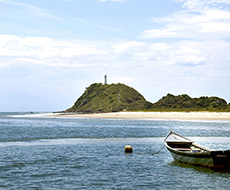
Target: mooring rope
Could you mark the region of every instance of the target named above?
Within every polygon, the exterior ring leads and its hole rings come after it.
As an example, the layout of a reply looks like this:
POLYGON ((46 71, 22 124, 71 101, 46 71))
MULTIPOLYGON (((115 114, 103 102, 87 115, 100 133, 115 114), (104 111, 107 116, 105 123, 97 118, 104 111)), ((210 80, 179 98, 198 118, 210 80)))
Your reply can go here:
POLYGON ((153 155, 159 154, 163 149, 165 146, 164 144, 163 147, 158 151, 152 154, 153 155))
MULTIPOLYGON (((165 146, 164 144, 163 147, 162 146, 160 150, 158 150, 157 152, 151 154, 150 155, 156 155, 156 154, 159 154, 163 149, 165 146)), ((145 153, 140 153, 140 152, 137 152, 136 154, 140 154, 140 155, 146 155, 145 153)), ((149 154, 148 155, 149 155, 149 154)))

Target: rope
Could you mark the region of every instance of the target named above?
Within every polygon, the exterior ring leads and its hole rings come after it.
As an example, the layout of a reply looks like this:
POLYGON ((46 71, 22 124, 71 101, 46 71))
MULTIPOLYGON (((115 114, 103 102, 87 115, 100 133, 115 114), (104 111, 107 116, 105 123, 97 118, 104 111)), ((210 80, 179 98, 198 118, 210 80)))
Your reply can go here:
MULTIPOLYGON (((159 150, 156 152, 150 155, 155 155, 160 153, 163 149, 165 146, 164 144, 163 147, 159 150)), ((137 153, 135 154, 145 155, 145 153, 137 153)))
POLYGON ((152 154, 153 155, 159 154, 163 149, 165 146, 164 144, 163 147, 158 151, 152 154))

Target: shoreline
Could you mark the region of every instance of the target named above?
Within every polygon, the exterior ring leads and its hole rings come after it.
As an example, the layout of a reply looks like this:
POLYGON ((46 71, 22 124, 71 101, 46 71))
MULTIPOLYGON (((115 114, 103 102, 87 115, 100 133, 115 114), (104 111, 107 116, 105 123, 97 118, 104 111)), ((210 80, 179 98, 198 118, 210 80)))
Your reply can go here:
POLYGON ((218 120, 226 121, 230 121, 230 112, 114 112, 112 113, 98 113, 88 114, 68 113, 57 113, 48 115, 46 116, 53 117, 76 118, 99 118, 118 119, 145 119, 174 120, 215 120, 220 121, 218 120))

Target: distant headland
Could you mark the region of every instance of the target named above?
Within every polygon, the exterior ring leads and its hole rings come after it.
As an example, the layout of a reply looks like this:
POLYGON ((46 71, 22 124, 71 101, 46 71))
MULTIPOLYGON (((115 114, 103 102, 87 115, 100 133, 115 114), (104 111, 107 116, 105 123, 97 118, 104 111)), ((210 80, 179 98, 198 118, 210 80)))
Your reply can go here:
POLYGON ((221 112, 230 112, 230 105, 224 99, 217 97, 210 97, 204 96, 197 98, 192 98, 186 94, 176 96, 172 94, 168 94, 160 99, 158 102, 152 103, 146 100, 138 91, 133 88, 121 83, 115 84, 107 84, 107 78, 105 75, 105 83, 95 83, 90 85, 85 91, 77 100, 74 105, 63 112, 92 113, 104 113, 126 111, 134 111, 157 112, 173 112, 198 111, 221 112))

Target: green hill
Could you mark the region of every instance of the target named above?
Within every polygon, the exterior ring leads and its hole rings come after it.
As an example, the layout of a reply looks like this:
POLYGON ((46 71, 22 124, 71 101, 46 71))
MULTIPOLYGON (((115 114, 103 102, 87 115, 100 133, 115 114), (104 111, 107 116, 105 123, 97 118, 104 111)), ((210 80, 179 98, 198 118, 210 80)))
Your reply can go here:
POLYGON ((146 101, 144 97, 134 89, 121 83, 108 85, 109 84, 94 83, 88 87, 81 97, 77 100, 73 106, 65 111, 66 112, 94 113, 115 112, 126 110, 129 111, 146 110, 150 108, 151 108, 152 104, 150 102, 146 101))
POLYGON ((145 100, 145 98, 138 92, 134 89, 126 85, 120 83, 108 85, 109 84, 94 83, 88 87, 80 98, 78 98, 74 105, 70 108, 64 111, 65 112, 93 113, 117 112, 126 110, 127 111, 230 111, 230 105, 224 99, 216 97, 208 97, 192 98, 185 94, 176 96, 171 94, 168 94, 155 103, 151 103, 145 100))
POLYGON ((175 96, 171 94, 167 94, 167 95, 163 97, 158 101, 152 105, 152 109, 160 111, 161 110, 188 111, 217 111, 226 110, 226 112, 229 108, 229 106, 225 100, 217 97, 208 97, 192 98, 186 94, 175 96))

